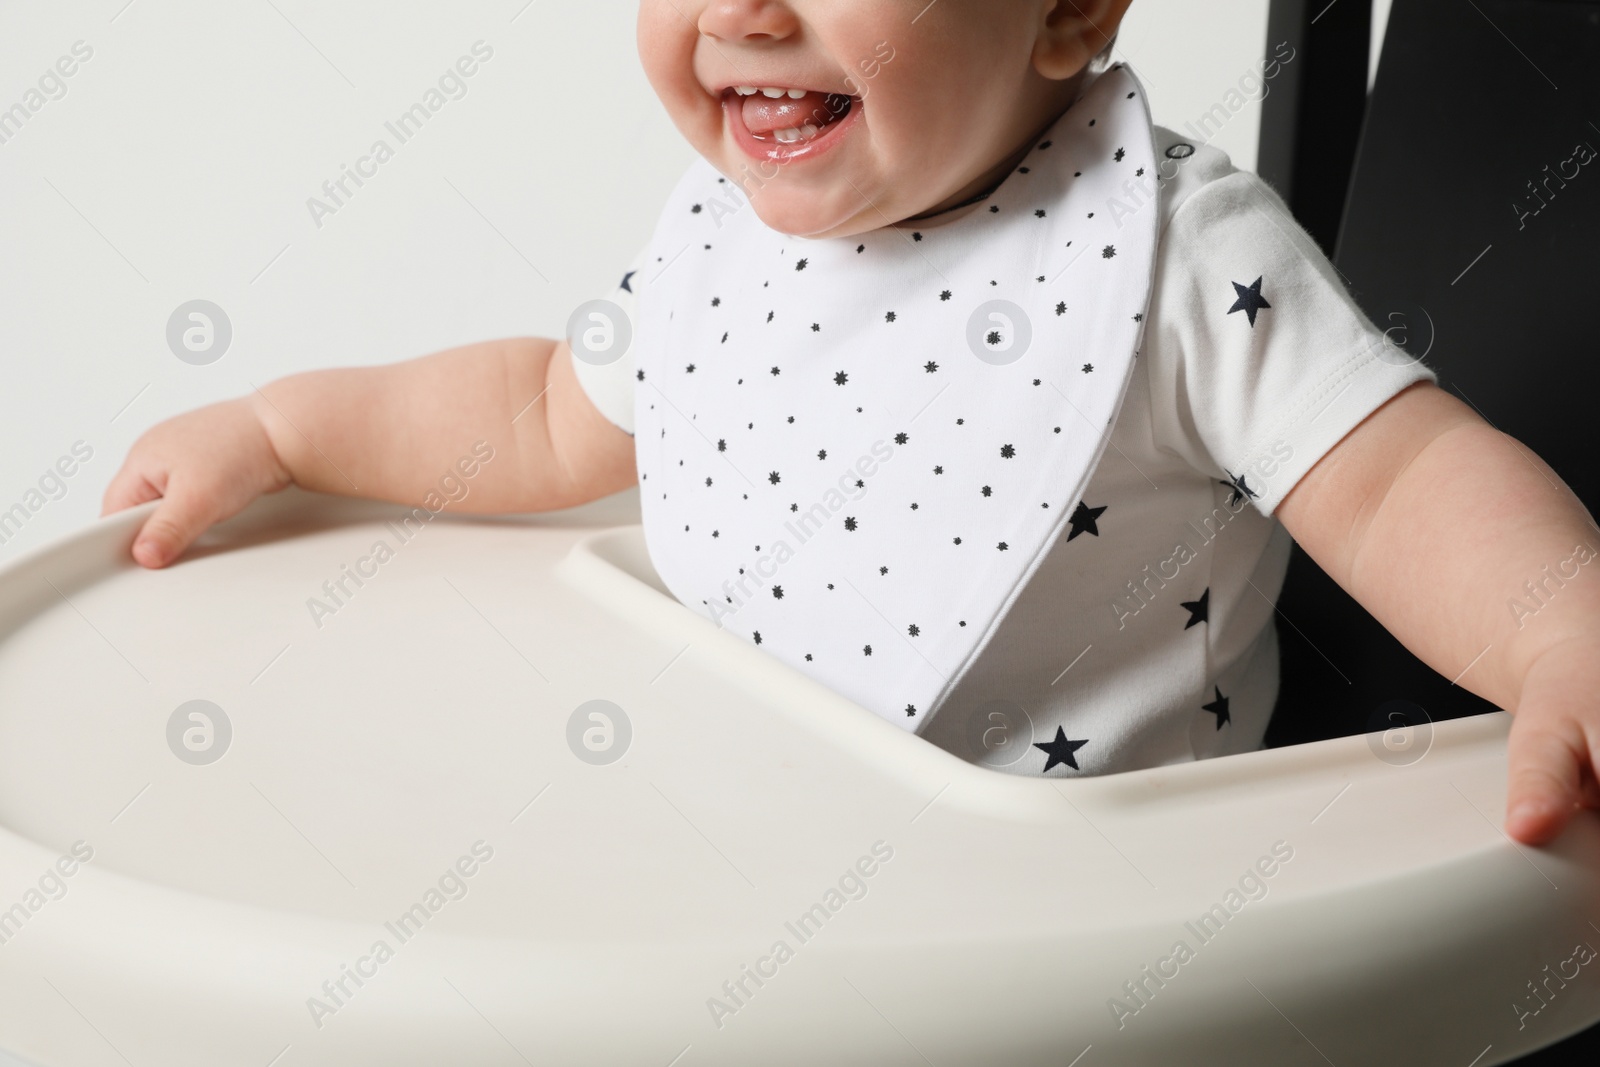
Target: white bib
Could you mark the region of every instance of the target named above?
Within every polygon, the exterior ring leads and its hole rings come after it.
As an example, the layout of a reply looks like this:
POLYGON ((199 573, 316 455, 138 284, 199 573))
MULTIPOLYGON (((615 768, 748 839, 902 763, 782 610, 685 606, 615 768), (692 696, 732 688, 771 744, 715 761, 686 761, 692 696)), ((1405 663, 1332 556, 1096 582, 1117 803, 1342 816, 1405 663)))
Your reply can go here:
POLYGON ((849 238, 800 239, 768 229, 734 186, 703 161, 693 167, 669 200, 651 245, 638 307, 635 433, 645 538, 654 566, 677 599, 904 729, 920 730, 982 650, 1028 578, 1059 537, 1097 536, 1096 511, 1080 501, 1129 384, 1152 284, 1158 228, 1155 148, 1144 90, 1120 64, 1098 76, 995 191, 968 214, 921 232, 912 221, 849 238))

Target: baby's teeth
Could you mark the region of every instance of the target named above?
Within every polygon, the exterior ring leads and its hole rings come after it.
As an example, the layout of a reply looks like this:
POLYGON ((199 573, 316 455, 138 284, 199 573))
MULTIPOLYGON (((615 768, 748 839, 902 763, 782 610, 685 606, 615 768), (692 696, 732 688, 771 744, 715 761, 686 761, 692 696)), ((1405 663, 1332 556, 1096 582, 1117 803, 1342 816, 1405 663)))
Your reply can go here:
POLYGON ((775 99, 784 97, 786 94, 786 90, 779 88, 764 88, 760 90, 764 96, 775 99))
POLYGON ((734 89, 739 96, 750 96, 755 95, 758 91, 756 87, 752 86, 738 86, 734 89))
POLYGON ((807 95, 807 90, 801 89, 790 89, 788 92, 788 96, 792 99, 801 99, 807 95))
POLYGON ((798 128, 785 129, 774 131, 774 137, 781 143, 792 143, 813 138, 819 134, 820 130, 816 125, 808 123, 798 128))

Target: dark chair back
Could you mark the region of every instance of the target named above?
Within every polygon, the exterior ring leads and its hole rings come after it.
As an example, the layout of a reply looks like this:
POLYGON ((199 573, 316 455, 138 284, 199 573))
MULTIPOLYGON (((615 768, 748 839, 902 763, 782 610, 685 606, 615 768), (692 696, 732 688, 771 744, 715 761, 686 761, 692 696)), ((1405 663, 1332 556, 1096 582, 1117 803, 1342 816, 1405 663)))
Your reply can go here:
MULTIPOLYGON (((1379 69, 1367 109, 1333 258, 1356 299, 1373 320, 1439 372, 1441 384, 1547 460, 1593 512, 1600 503, 1600 331, 1593 316, 1600 303, 1600 0, 1394 0, 1379 69)), ((1393 700, 1413 701, 1435 720, 1493 710, 1492 706, 1421 664, 1296 548, 1280 604, 1283 682, 1267 743, 1277 746, 1373 729, 1373 711, 1393 700)), ((1296 138, 1317 138, 1317 129, 1301 123, 1296 138)))

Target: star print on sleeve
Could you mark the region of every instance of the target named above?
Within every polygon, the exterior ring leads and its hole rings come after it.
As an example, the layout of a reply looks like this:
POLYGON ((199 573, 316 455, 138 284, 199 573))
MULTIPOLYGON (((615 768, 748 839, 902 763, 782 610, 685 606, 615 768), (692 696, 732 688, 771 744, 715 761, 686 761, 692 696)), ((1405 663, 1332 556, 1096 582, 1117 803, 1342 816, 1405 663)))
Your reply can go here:
POLYGON ((1227 504, 1231 507, 1244 497, 1256 498, 1260 495, 1250 488, 1247 483, 1246 476, 1242 474, 1235 476, 1225 469, 1225 473, 1228 473, 1230 480, 1218 483, 1233 489, 1233 491, 1227 504))
POLYGON ((1199 623, 1208 622, 1209 596, 1210 591, 1208 586, 1196 601, 1181 602, 1181 607, 1190 612, 1190 617, 1184 626, 1185 631, 1199 623))
POLYGON ((1034 743, 1033 746, 1045 752, 1048 757, 1043 772, 1048 772, 1059 763, 1064 763, 1075 770, 1080 769, 1075 757, 1075 752, 1088 743, 1088 739, 1078 740, 1068 740, 1063 727, 1058 726, 1054 739, 1045 743, 1034 743))
POLYGON ((1255 327, 1258 310, 1272 307, 1261 295, 1263 278, 1259 276, 1249 287, 1236 282, 1231 282, 1236 292, 1236 301, 1228 311, 1229 315, 1239 311, 1245 311, 1251 327, 1255 327))
POLYGON ((624 291, 632 293, 633 291, 631 284, 631 280, 637 272, 635 271, 628 271, 624 276, 619 287, 624 291))
POLYGON ((1217 730, 1220 730, 1224 724, 1231 722, 1228 708, 1229 699, 1220 693, 1220 688, 1214 685, 1215 700, 1203 706, 1203 710, 1216 715, 1217 730))

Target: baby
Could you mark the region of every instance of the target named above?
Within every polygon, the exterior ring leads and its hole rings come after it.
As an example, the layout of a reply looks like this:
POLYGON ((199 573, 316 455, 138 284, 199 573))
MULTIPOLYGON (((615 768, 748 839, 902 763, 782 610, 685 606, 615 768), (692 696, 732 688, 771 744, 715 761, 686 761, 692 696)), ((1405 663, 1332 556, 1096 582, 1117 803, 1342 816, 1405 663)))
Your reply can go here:
POLYGON ((1528 844, 1550 840, 1578 807, 1600 807, 1600 586, 1580 568, 1532 621, 1506 615, 1505 602, 1567 561, 1592 559, 1594 521, 1550 469, 1450 395, 1360 314, 1326 260, 1267 186, 1214 150, 1152 123, 1139 79, 1107 58, 1128 0, 641 0, 638 41, 647 76, 699 156, 615 293, 577 310, 567 339, 485 342, 386 367, 313 371, 165 422, 143 435, 105 493, 105 513, 161 498, 131 549, 142 566, 167 566, 209 526, 285 485, 412 503, 465 442, 485 438, 502 459, 481 471, 467 509, 522 513, 573 506, 638 484, 649 555, 673 595, 739 637, 962 758, 1010 772, 1060 778, 1178 762, 1260 748, 1278 689, 1274 606, 1293 539, 1425 662, 1513 713, 1507 833, 1528 844))

